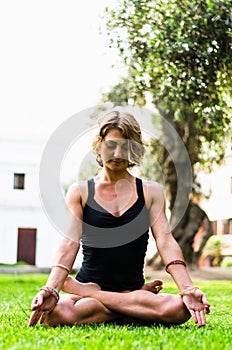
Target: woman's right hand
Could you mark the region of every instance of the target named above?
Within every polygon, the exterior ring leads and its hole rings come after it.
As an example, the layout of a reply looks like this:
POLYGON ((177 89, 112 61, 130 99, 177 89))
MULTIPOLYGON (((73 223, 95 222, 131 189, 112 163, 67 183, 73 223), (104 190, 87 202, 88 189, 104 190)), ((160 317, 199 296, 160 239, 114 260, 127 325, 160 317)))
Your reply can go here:
POLYGON ((28 325, 31 326, 36 325, 40 319, 40 323, 43 323, 43 321, 46 317, 55 307, 57 303, 56 297, 55 299, 53 295, 52 295, 48 293, 48 292, 44 290, 40 290, 34 298, 31 305, 32 313, 30 317, 28 325))

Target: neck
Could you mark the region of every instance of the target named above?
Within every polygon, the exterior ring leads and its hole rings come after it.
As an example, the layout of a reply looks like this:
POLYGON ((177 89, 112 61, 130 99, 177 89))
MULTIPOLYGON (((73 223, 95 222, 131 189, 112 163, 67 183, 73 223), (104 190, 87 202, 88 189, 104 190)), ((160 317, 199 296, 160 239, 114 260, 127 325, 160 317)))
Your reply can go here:
POLYGON ((100 172, 96 178, 97 179, 101 180, 99 181, 114 183, 122 179, 126 179, 128 180, 133 178, 133 177, 127 170, 119 171, 112 171, 103 167, 102 171, 100 172))

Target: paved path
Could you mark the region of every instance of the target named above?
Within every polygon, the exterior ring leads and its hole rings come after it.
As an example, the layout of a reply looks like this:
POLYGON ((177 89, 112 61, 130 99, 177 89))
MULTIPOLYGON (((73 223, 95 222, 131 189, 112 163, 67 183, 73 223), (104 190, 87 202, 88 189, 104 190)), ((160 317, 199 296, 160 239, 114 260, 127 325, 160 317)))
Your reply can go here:
MULTIPOLYGON (((193 280, 203 281, 206 280, 228 280, 232 281, 232 269, 230 268, 226 269, 218 268, 202 268, 204 269, 193 270, 195 271, 188 270, 190 275, 193 280)), ((145 274, 146 278, 166 280, 172 280, 172 279, 164 270, 160 270, 156 271, 150 268, 151 267, 146 267, 145 272, 145 274)))
MULTIPOLYGON (((190 275, 193 280, 228 280, 232 281, 232 268, 225 269, 217 268, 206 268, 192 271, 189 270, 190 275)), ((51 272, 49 268, 38 268, 34 266, 0 266, 0 274, 24 274, 47 273, 51 272)), ((159 279, 169 281, 167 280, 172 280, 170 276, 163 270, 154 270, 149 267, 145 267, 145 277, 150 279, 159 279)), ((77 272, 74 269, 73 273, 77 272)))

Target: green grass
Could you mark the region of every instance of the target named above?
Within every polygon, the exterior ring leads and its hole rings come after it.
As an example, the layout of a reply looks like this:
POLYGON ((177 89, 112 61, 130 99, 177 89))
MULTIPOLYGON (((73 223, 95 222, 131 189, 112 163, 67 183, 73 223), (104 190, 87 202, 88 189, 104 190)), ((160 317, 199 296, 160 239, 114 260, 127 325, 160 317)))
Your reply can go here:
MULTIPOLYGON (((196 282, 196 285, 200 287, 205 291, 212 306, 210 315, 207 315, 207 326, 202 328, 198 327, 191 319, 183 325, 168 328, 163 326, 142 327, 134 326, 119 326, 114 324, 108 325, 92 325, 69 327, 67 326, 54 328, 38 325, 34 327, 28 327, 27 324, 30 313, 30 304, 32 299, 40 287, 46 283, 47 275, 0 275, 0 349, 8 349, 53 350, 60 349, 64 350, 75 349, 89 349, 93 350, 98 349, 123 350, 132 349, 141 350, 145 349, 158 350, 183 350, 187 349, 224 350, 232 350, 232 307, 232 283, 229 281, 216 281, 196 282)), ((174 283, 169 282, 164 282, 164 292, 178 293, 174 283)))

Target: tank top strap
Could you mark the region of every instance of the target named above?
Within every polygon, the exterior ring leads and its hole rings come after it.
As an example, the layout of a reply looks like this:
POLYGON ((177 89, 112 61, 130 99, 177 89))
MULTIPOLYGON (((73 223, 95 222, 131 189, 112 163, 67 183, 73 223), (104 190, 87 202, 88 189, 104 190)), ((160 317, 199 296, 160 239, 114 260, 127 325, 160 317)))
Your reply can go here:
POLYGON ((145 201, 144 196, 142 181, 141 179, 136 177, 136 182, 137 192, 139 199, 143 200, 144 201, 145 201))
POLYGON ((87 184, 88 182, 88 194, 87 203, 89 203, 93 200, 95 193, 95 189, 94 178, 90 178, 92 179, 88 179, 87 184))

